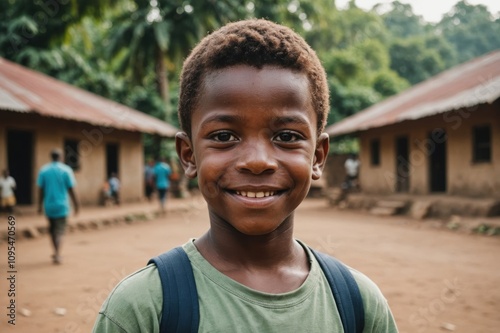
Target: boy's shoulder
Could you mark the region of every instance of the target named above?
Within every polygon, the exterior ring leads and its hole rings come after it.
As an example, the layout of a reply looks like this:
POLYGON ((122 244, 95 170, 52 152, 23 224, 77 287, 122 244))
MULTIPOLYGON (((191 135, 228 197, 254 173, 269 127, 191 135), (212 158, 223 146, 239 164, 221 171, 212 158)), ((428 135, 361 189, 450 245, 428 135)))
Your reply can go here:
POLYGON ((161 283, 156 266, 151 264, 144 267, 127 276, 115 286, 109 297, 107 302, 103 306, 102 311, 107 311, 108 305, 118 305, 122 302, 127 303, 131 301, 136 302, 139 300, 143 302, 145 297, 135 297, 141 295, 148 296, 149 293, 154 298, 158 298, 161 304, 161 298, 157 291, 161 291, 161 283))
POLYGON ((128 332, 136 332, 140 331, 141 327, 150 326, 152 322, 154 326, 159 325, 162 306, 162 291, 161 282, 155 265, 149 265, 126 277, 115 287, 103 305, 99 313, 99 325, 116 325, 128 332))
POLYGON ((365 304, 365 300, 375 300, 379 301, 381 300, 385 301, 385 298, 382 293, 378 286, 366 275, 356 270, 351 267, 347 266, 349 270, 355 279, 365 304))
POLYGON ((365 316, 365 325, 364 332, 373 332, 377 331, 386 332, 397 332, 396 325, 388 304, 387 300, 382 293, 379 287, 366 275, 348 266, 349 270, 353 276, 357 284, 361 294, 365 316))

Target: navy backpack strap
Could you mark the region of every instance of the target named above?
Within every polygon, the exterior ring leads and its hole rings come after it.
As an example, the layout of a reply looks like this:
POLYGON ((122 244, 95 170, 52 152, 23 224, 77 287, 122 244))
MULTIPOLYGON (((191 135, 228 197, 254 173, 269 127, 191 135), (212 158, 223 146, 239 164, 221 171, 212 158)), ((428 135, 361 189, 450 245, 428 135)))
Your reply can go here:
POLYGON ((151 259, 148 264, 154 263, 157 266, 161 281, 163 293, 163 299, 162 316, 160 326, 160 333, 186 333, 190 332, 194 333, 198 332, 199 322, 199 304, 197 291, 191 264, 187 255, 181 247, 177 247, 156 257, 151 259))
POLYGON ((337 306, 345 333, 362 333, 364 326, 364 308, 360 292, 357 283, 349 270, 346 266, 336 259, 330 256, 311 249, 319 263, 327 279, 333 294, 337 306))

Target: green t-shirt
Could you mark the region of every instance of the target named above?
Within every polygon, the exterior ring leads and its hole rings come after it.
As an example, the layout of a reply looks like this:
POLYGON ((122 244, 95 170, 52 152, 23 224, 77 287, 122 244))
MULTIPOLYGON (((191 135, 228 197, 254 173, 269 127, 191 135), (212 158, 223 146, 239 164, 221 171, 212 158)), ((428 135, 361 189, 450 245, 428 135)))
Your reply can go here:
MULTIPOLYGON (((198 292, 200 309, 200 323, 198 332, 259 333, 322 332, 343 332, 342 325, 335 302, 326 279, 318 263, 306 246, 311 266, 310 272, 304 283, 296 290, 281 294, 269 294, 251 289, 231 279, 214 268, 198 251, 192 241, 183 246, 191 262, 198 292)), ((118 284, 103 305, 100 311, 93 331, 99 333, 118 333, 159 332, 162 307, 162 291, 161 282, 155 265, 149 265, 127 277, 118 284)), ((365 312, 365 332, 397 332, 396 325, 387 303, 377 286, 363 274, 351 269, 362 295, 365 312)))

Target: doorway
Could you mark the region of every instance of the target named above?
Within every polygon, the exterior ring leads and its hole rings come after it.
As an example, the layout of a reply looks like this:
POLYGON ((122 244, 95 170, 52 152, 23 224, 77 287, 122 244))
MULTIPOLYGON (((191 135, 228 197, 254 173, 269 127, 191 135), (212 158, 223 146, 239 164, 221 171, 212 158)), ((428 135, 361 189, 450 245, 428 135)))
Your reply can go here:
POLYGON ((429 168, 430 176, 430 192, 447 192, 447 176, 446 169, 447 171, 446 158, 446 144, 447 138, 446 133, 444 129, 439 128, 434 130, 429 134, 428 139, 429 144, 428 146, 429 160, 430 164, 429 168))
POLYGON ((404 193, 409 192, 410 186, 410 172, 409 149, 409 141, 407 136, 403 136, 398 138, 397 136, 395 146, 396 144, 396 192, 400 193, 404 193))
POLYGON ((111 173, 115 173, 119 175, 119 144, 109 143, 106 146, 106 179, 110 177, 111 173))
POLYGON ((7 155, 8 167, 10 174, 16 181, 16 199, 18 204, 26 204, 28 205, 33 203, 33 150, 33 133, 29 131, 13 130, 7 130, 7 155))

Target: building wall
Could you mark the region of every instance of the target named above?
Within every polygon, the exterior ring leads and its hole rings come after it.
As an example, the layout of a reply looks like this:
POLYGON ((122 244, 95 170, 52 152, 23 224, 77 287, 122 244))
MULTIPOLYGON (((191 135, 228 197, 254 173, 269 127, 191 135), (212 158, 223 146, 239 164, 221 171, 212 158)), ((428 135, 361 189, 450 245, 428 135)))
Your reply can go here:
POLYGON ((25 130, 33 133, 33 151, 32 184, 33 204, 38 203, 38 189, 36 185, 37 174, 40 168, 50 161, 50 151, 54 148, 59 148, 65 151, 64 140, 78 140, 78 151, 66 150, 74 159, 76 155, 80 160, 80 168, 74 171, 77 183, 76 192, 82 205, 91 205, 99 203, 101 190, 105 181, 109 175, 106 175, 106 143, 115 143, 119 145, 119 177, 122 185, 120 193, 123 201, 139 201, 143 196, 143 170, 144 164, 142 138, 141 133, 124 131, 113 129, 103 128, 82 123, 37 116, 38 115, 0 111, 0 169, 6 168, 8 164, 7 157, 7 130, 25 130))
POLYGON ((446 146, 446 178, 448 194, 472 197, 491 197, 500 198, 500 103, 495 104, 478 107, 451 112, 413 121, 408 121, 398 124, 366 131, 360 134, 360 179, 363 190, 368 193, 388 194, 396 192, 396 152, 395 141, 398 136, 407 136, 409 143, 409 156, 410 182, 409 193, 416 194, 430 194, 430 180, 429 153, 440 139, 439 134, 433 138, 428 135, 435 129, 440 128, 445 129, 447 137, 446 146), (490 124, 492 137, 491 162, 483 163, 474 163, 473 158, 473 127, 490 124), (380 166, 370 166, 370 141, 376 138, 380 139, 380 166))
POLYGON ((456 130, 449 130, 449 135, 453 143, 450 147, 449 152, 452 166, 448 176, 450 180, 449 194, 467 194, 471 196, 487 196, 500 198, 500 103, 489 105, 478 112, 472 112, 467 120, 462 120, 462 115, 458 113, 454 113, 454 123, 450 126, 456 130), (472 135, 474 126, 486 125, 491 123, 492 146, 490 163, 474 163, 472 154, 473 148, 472 135))
POLYGON ((324 173, 321 178, 326 178, 328 188, 329 187, 340 187, 345 180, 346 179, 345 162, 349 156, 349 154, 329 154, 325 166, 324 173))

